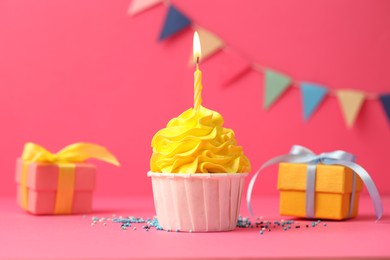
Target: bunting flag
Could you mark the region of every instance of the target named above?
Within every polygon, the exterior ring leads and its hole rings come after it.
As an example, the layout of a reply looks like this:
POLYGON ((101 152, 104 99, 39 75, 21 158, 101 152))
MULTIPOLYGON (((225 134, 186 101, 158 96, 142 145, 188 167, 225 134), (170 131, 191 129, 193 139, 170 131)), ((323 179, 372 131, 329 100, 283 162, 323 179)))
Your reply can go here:
MULTIPOLYGON (((251 62, 239 53, 230 48, 226 44, 223 40, 211 32, 196 25, 202 45, 202 59, 205 60, 221 50, 224 50, 223 55, 217 57, 222 65, 217 68, 220 70, 221 82, 222 85, 227 85, 239 78, 251 69, 264 74, 264 96, 263 105, 265 109, 269 109, 283 94, 288 88, 292 86, 293 79, 277 71, 266 69, 257 63, 251 62)), ((390 93, 379 95, 350 90, 336 90, 336 95, 339 101, 347 127, 351 128, 354 124, 365 100, 369 96, 373 96, 373 99, 379 99, 382 104, 388 120, 390 124, 390 93)), ((299 86, 302 96, 304 120, 308 120, 318 107, 325 97, 328 92, 326 87, 313 83, 301 83, 299 86)), ((160 41, 168 38, 174 35, 188 27, 194 22, 171 4, 168 0, 168 9, 162 29, 159 36, 160 41)), ((128 15, 133 16, 146 10, 166 0, 133 0, 128 10, 128 15)), ((191 54, 189 65, 195 65, 191 54)))
POLYGON ((338 90, 336 93, 341 106, 344 117, 348 128, 352 128, 365 99, 365 97, 364 93, 360 91, 348 90, 338 90))
POLYGON ((128 15, 133 16, 142 12, 158 4, 163 2, 163 0, 133 0, 130 5, 128 9, 128 15))
POLYGON ((390 124, 390 94, 385 94, 380 96, 380 100, 384 109, 385 112, 387 116, 387 118, 390 124))
POLYGON ((328 91, 325 87, 316 84, 308 83, 302 83, 300 86, 301 91, 303 100, 303 104, 304 120, 308 120, 312 114, 316 109, 324 98, 328 91))
MULTIPOLYGON (((225 44, 221 39, 212 33, 200 27, 196 29, 199 35, 200 41, 201 42, 202 60, 204 60, 211 56, 223 48, 225 44)), ((189 65, 194 65, 195 63, 192 53, 191 54, 189 65)))
POLYGON ((265 83, 264 104, 264 108, 267 109, 284 93, 291 84, 291 80, 289 77, 279 73, 272 70, 266 69, 265 72, 265 83))
POLYGON ((191 22, 189 18, 188 18, 172 5, 170 5, 165 20, 162 30, 159 37, 159 40, 163 40, 177 33, 190 26, 191 22))
POLYGON ((225 50, 224 52, 222 65, 221 68, 221 76, 222 80, 221 84, 226 86, 250 70, 251 66, 251 64, 245 59, 236 53, 229 50, 225 50))

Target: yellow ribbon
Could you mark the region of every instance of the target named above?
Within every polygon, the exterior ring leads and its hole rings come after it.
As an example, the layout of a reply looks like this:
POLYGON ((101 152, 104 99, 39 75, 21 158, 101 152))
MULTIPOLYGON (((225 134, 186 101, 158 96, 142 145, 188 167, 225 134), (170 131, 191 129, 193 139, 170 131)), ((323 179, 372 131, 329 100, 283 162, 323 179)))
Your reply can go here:
POLYGON ((55 209, 55 214, 71 214, 73 198, 75 173, 75 163, 82 163, 89 159, 97 159, 112 164, 116 166, 120 166, 120 164, 114 155, 109 152, 105 147, 90 143, 76 143, 65 147, 58 152, 53 154, 44 148, 34 143, 26 143, 22 154, 23 168, 21 181, 22 201, 22 207, 27 210, 28 208, 28 191, 27 187, 28 165, 31 163, 46 163, 57 164, 59 167, 59 173, 55 209))

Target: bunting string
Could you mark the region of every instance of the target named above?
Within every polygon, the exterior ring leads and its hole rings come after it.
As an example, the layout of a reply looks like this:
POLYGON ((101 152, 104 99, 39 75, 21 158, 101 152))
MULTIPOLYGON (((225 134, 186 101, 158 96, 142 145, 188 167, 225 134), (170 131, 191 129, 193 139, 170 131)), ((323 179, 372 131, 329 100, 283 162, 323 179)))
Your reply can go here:
MULTIPOLYGON (((312 82, 298 81, 283 73, 252 61, 247 57, 237 51, 226 45, 225 41, 215 34, 196 24, 186 15, 167 0, 133 0, 128 10, 128 15, 133 16, 139 14, 163 2, 168 9, 162 29, 158 38, 159 42, 165 40, 188 28, 198 31, 200 39, 202 43, 202 56, 203 60, 210 58, 217 52, 222 51, 227 61, 223 66, 228 71, 221 77, 224 79, 223 84, 230 84, 251 70, 255 71, 264 75, 264 96, 263 105, 264 109, 270 109, 278 99, 280 99, 289 88, 294 87, 298 88, 301 93, 303 106, 303 120, 308 121, 315 112, 319 109, 321 104, 327 96, 332 96, 338 99, 340 106, 347 128, 352 128, 364 103, 365 100, 379 100, 381 103, 389 123, 390 123, 390 93, 378 94, 349 89, 329 89, 328 87, 312 82)), ((192 57, 188 62, 194 66, 192 57)))

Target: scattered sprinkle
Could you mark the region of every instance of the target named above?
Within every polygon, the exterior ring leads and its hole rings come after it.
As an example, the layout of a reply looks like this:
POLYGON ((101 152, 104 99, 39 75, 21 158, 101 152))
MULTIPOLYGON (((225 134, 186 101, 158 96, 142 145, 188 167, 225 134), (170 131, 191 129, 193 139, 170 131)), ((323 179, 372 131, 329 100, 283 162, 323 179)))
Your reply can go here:
MULTIPOLYGON (((251 222, 250 222, 249 218, 243 218, 240 216, 239 216, 237 221, 237 225, 236 226, 240 228, 247 228, 251 226, 251 222)), ((257 226, 257 221, 256 224, 257 226)))
MULTIPOLYGON (((262 217, 256 217, 254 223, 252 223, 249 217, 245 217, 239 216, 237 222, 237 228, 246 228, 257 229, 260 235, 263 235, 265 231, 271 232, 273 230, 283 229, 285 231, 289 231, 293 229, 300 229, 302 225, 308 228, 310 224, 312 228, 313 227, 319 228, 320 226, 327 227, 327 223, 324 223, 320 220, 312 221, 304 223, 292 220, 287 220, 283 219, 279 220, 266 220, 262 217), (318 224, 323 223, 322 226, 318 224)), ((149 218, 144 218, 132 216, 122 216, 116 217, 116 215, 112 213, 112 218, 106 217, 99 217, 95 216, 91 217, 91 226, 95 226, 99 224, 106 226, 110 222, 118 224, 122 230, 127 230, 130 226, 135 231, 138 227, 142 227, 147 233, 152 229, 159 231, 164 231, 163 227, 159 225, 157 217, 149 218)), ((180 228, 174 228, 172 229, 166 229, 165 232, 180 232, 180 228)), ((188 232, 193 234, 193 230, 189 230, 188 232)), ((81 217, 85 218, 88 216, 84 215, 81 217)))
MULTIPOLYGON (((265 220, 259 221, 260 219, 261 218, 257 217, 255 222, 254 225, 250 225, 251 228, 256 228, 260 229, 259 234, 263 235, 265 231, 271 232, 272 230, 276 230, 280 228, 284 230, 285 231, 287 231, 295 229, 301 229, 299 228, 306 226, 308 229, 309 225, 309 224, 313 227, 317 227, 321 221, 322 220, 311 221, 306 224, 302 225, 302 222, 291 220, 287 220, 283 219, 279 220, 265 220)), ((238 219, 237 223, 237 227, 242 228, 248 228, 248 223, 250 223, 250 219, 245 217, 240 216, 238 219)), ((325 222, 323 226, 327 226, 325 222)))

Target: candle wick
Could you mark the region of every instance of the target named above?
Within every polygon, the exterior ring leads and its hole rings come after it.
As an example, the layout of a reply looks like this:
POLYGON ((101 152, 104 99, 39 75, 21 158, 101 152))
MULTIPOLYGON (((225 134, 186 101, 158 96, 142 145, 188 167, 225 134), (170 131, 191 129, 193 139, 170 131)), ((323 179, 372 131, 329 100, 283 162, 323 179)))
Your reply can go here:
POLYGON ((198 66, 199 63, 199 56, 198 55, 196 62, 198 66))

